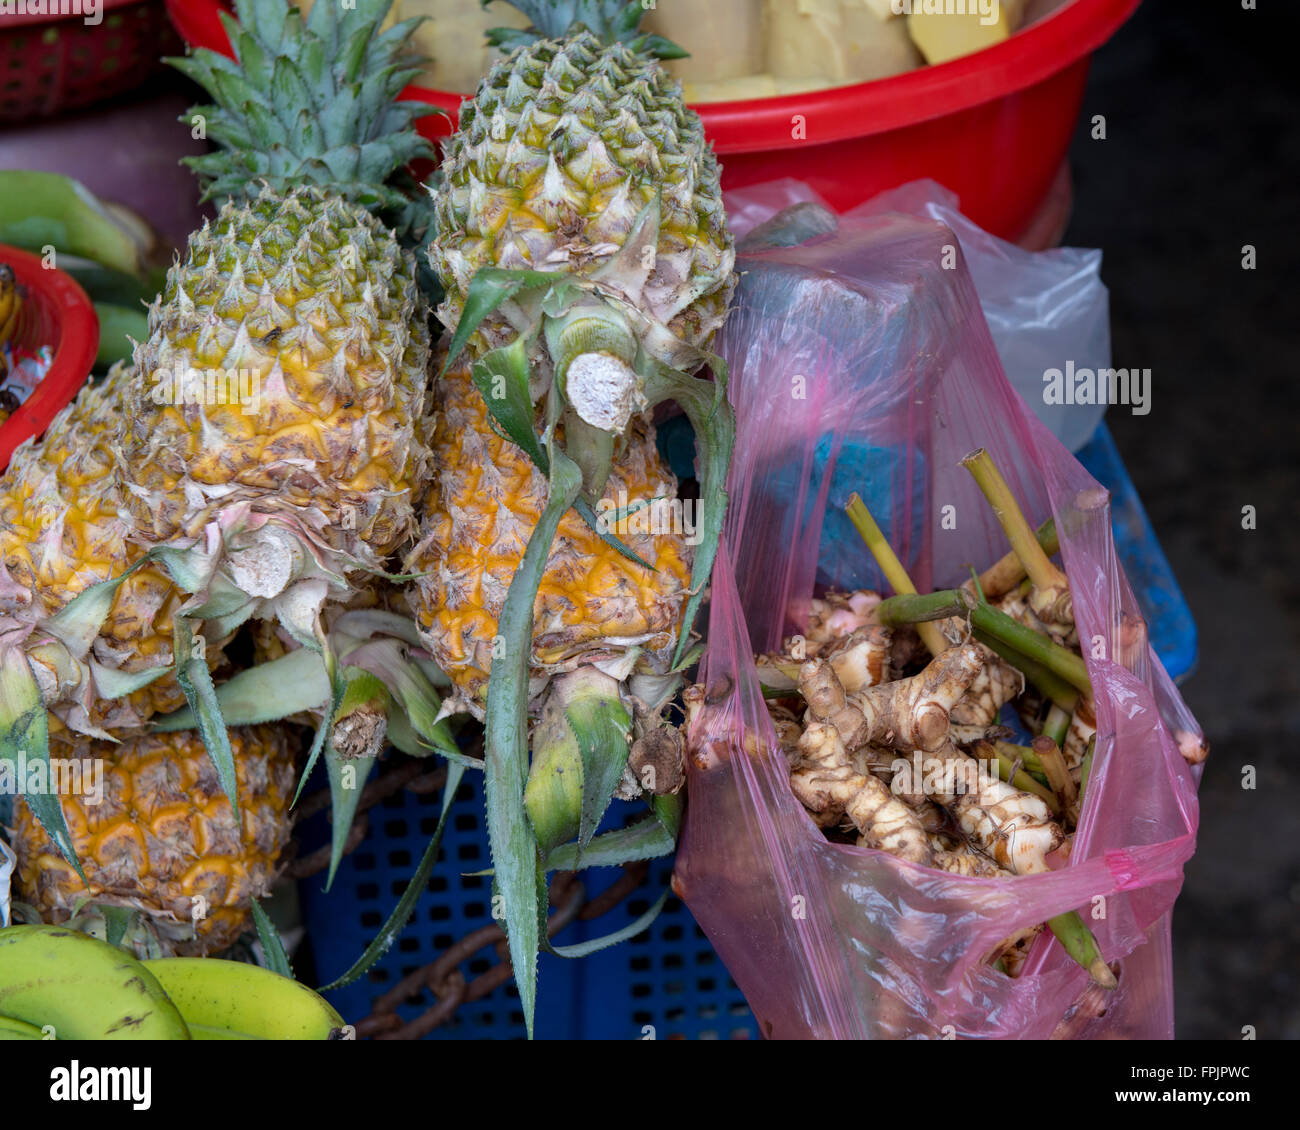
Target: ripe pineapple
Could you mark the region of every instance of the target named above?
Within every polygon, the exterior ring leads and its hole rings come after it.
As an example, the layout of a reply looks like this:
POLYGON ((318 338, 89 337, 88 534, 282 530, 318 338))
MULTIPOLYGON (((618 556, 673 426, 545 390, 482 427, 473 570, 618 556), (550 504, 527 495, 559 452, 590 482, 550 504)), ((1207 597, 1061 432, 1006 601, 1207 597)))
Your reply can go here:
POLYGON ((458 326, 473 279, 485 267, 557 272, 580 282, 580 293, 557 312, 554 293, 543 318, 540 305, 516 294, 482 321, 469 343, 473 359, 542 328, 529 344, 529 361, 566 382, 567 400, 590 426, 619 434, 632 414, 646 407, 644 362, 635 357, 639 348, 675 370, 700 367, 695 347, 706 347, 725 317, 734 282, 734 248, 722 204, 719 169, 698 116, 684 105, 680 87, 652 55, 680 53, 665 41, 636 32, 643 6, 631 0, 514 0, 535 25, 527 33, 502 29, 493 41, 517 49, 493 67, 460 113, 459 130, 447 143, 442 185, 436 192, 431 260, 448 293, 437 315, 450 331, 458 326))
POLYGON ((444 378, 435 454, 444 471, 426 514, 425 536, 409 567, 433 570, 417 587, 415 605, 426 643, 457 685, 466 707, 483 716, 488 827, 526 1025, 531 1025, 545 856, 574 835, 585 848, 613 795, 635 796, 641 788, 628 772, 630 742, 656 729, 658 712, 672 695, 690 624, 717 552, 733 426, 720 365, 717 384, 688 375, 715 360, 704 351, 725 318, 734 283, 734 249, 722 206, 718 165, 677 85, 651 56, 676 49, 636 30, 644 7, 636 0, 516 0, 534 27, 489 34, 495 44, 516 49, 491 70, 460 112, 460 129, 448 143, 435 203, 430 259, 447 292, 437 316, 453 334, 451 362, 469 366, 444 378), (611 532, 656 567, 637 566, 591 532, 594 507, 627 489, 624 507, 673 490, 655 455, 647 411, 668 398, 678 400, 695 425, 701 456, 702 539, 691 564, 682 533, 639 539, 635 519, 613 523, 611 532), (511 441, 494 436, 487 413, 511 441), (529 464, 547 464, 549 479, 529 464))
POLYGON ((290 606, 298 626, 309 625, 326 589, 345 601, 359 569, 376 569, 413 530, 412 494, 427 456, 417 431, 427 379, 428 336, 413 256, 373 211, 411 221, 413 203, 389 181, 408 161, 432 152, 411 126, 422 107, 395 99, 420 62, 406 51, 412 24, 380 31, 390 0, 315 5, 305 20, 290 4, 238 0, 232 38, 236 62, 204 49, 173 63, 212 94, 217 104, 191 110, 226 148, 189 161, 207 184, 206 197, 226 199, 215 224, 195 233, 149 316, 149 337, 135 350, 121 463, 132 517, 145 544, 219 535, 228 553, 215 568, 191 562, 199 581, 248 597, 245 615, 270 616, 290 606))
MULTIPOLYGON (((254 513, 289 521, 306 545, 337 551, 341 558, 377 565, 413 530, 411 495, 426 458, 414 425, 422 413, 428 354, 427 329, 420 315, 413 257, 366 211, 311 187, 280 194, 268 188, 249 204, 227 203, 213 226, 192 235, 185 260, 171 269, 163 294, 149 313, 149 338, 133 354, 137 377, 128 388, 122 468, 135 525, 149 541, 198 536, 211 519, 246 502, 254 513), (209 372, 231 381, 222 390, 239 396, 210 397, 209 372), (183 398, 175 375, 186 374, 183 398)), ((249 595, 267 596, 307 565, 290 541, 277 543, 284 571, 234 576, 249 595)))
MULTIPOLYGON (((500 614, 511 582, 546 499, 547 481, 519 448, 490 429, 485 405, 463 364, 454 367, 438 384, 433 456, 437 471, 425 501, 422 539, 407 561, 406 571, 422 573, 409 593, 422 637, 441 670, 454 682, 462 705, 481 719, 500 614)), ((531 672, 539 692, 551 677, 585 664, 612 662, 633 648, 642 649, 641 665, 664 670, 669 661, 689 589, 691 550, 683 531, 643 510, 644 530, 620 535, 629 548, 658 570, 653 573, 625 558, 571 511, 562 520, 535 603, 531 672)), ((603 501, 617 509, 675 496, 675 478, 656 453, 653 426, 640 419, 634 423, 614 463, 603 501)))
MULTIPOLYGON (((123 519, 124 499, 114 453, 121 429, 123 371, 117 368, 103 382, 88 385, 52 423, 42 443, 29 442, 18 449, 0 480, 0 635, 16 646, 21 639, 48 705, 55 713, 54 725, 95 734, 136 728, 156 712, 174 709, 185 701, 172 673, 172 616, 183 598, 166 574, 152 563, 137 570, 117 589, 106 617, 85 654, 77 655, 41 631, 41 625, 87 588, 115 576, 138 561, 143 551, 128 541, 131 525, 123 519), (89 664, 124 675, 165 671, 156 681, 117 700, 98 692, 89 664)), ((214 667, 221 658, 220 642, 208 643, 208 663, 214 667)))
POLYGON ((192 241, 151 312, 148 339, 136 347, 134 365, 69 412, 67 423, 82 421, 66 450, 53 438, 18 455, 0 490, 6 530, 0 588, 0 670, 18 673, 20 701, 1 703, 0 748, 35 740, 23 724, 38 695, 19 663, 28 658, 47 705, 77 696, 65 719, 73 728, 101 735, 178 704, 170 678, 141 693, 136 683, 101 677, 169 663, 177 611, 204 634, 208 655, 248 617, 282 614, 307 633, 326 592, 347 599, 358 567, 375 568, 413 528, 411 494, 425 455, 412 421, 421 415, 428 331, 415 288, 414 259, 367 210, 410 213, 406 196, 384 183, 392 172, 430 149, 410 125, 421 109, 395 100, 417 63, 405 53, 410 26, 378 34, 386 0, 363 0, 353 8, 322 3, 305 23, 285 2, 236 4, 243 27, 232 36, 238 64, 205 50, 175 63, 218 98, 191 113, 230 148, 192 160, 213 198, 238 197, 192 241), (127 579, 89 656, 76 638, 50 639, 49 614, 91 583, 121 573, 164 540, 171 543, 165 567, 183 593, 184 609, 159 560, 127 579), (220 619, 199 625, 198 609, 213 608, 220 619), (131 700, 108 709, 103 699, 125 696, 131 700))
POLYGON ((66 746, 56 742, 54 756, 82 762, 83 780, 91 781, 95 762, 103 764, 103 800, 96 805, 84 794, 65 794, 60 801, 90 888, 85 887, 21 799, 16 802, 10 843, 18 857, 16 895, 37 908, 46 922, 64 922, 80 912, 83 903, 140 910, 147 933, 166 954, 204 954, 225 949, 251 926, 251 901, 267 893, 292 827, 288 811, 296 778, 289 739, 280 728, 261 726, 231 730, 242 824, 238 826, 198 734, 187 731, 138 737, 119 745, 88 741, 66 746))

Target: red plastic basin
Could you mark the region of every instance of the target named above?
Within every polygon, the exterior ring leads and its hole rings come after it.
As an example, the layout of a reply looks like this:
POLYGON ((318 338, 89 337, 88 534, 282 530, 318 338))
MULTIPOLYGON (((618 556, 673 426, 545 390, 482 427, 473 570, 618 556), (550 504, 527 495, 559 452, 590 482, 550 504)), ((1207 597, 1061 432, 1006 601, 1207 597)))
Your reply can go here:
POLYGON ((13 343, 32 350, 48 344, 54 352, 51 367, 35 390, 0 427, 0 471, 6 466, 13 452, 23 441, 44 431, 60 410, 72 400, 91 373, 99 342, 99 325, 92 303, 77 282, 60 270, 44 268, 40 257, 0 243, 0 262, 9 264, 27 292, 13 343))
MULTIPOLYGON (((846 210, 887 189, 920 177, 931 177, 959 194, 962 211, 984 228, 1009 240, 1018 240, 1034 222, 1060 171, 1079 114, 1090 56, 1136 9, 1140 0, 1072 0, 998 45, 965 57, 872 82, 777 98, 696 105, 723 165, 723 187, 738 188, 790 175, 809 184, 837 209, 846 210)), ((218 18, 219 0, 167 0, 168 10, 180 34, 192 44, 229 52, 228 40, 218 18)), ((448 113, 422 119, 419 129, 431 138, 446 136, 466 95, 411 86, 403 96, 437 106, 448 113)))

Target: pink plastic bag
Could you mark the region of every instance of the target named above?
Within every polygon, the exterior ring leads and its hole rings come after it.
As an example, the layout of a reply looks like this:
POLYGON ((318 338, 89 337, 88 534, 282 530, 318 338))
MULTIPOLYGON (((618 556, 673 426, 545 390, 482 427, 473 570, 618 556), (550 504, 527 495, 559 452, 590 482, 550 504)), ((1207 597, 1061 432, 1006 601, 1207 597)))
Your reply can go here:
POLYGON ((1115 557, 1105 493, 1023 405, 1003 375, 964 262, 952 260, 953 234, 933 221, 890 215, 846 220, 835 235, 743 257, 737 305, 718 348, 729 364, 739 429, 727 526, 713 579, 708 648, 702 669, 709 701, 691 729, 689 809, 676 867, 678 889, 745 994, 765 1035, 777 1038, 1171 1038, 1173 1025, 1169 917, 1196 839, 1198 770, 1190 769, 1177 744, 1200 739, 1196 725, 1149 646, 1135 599, 1115 557), (1034 525, 1054 514, 1095 697, 1098 745, 1069 864, 1048 874, 1001 880, 956 878, 876 851, 829 844, 796 800, 759 691, 752 656, 805 627, 805 610, 818 578, 878 588, 882 585, 866 547, 841 530, 827 537, 850 490, 861 492, 921 590, 956 584, 1007 552, 1002 532, 959 458, 979 446, 989 449, 1034 525), (1014 981, 983 962, 996 944, 1016 931, 1073 909, 1081 911, 1109 961, 1121 960, 1120 987, 1098 1007, 1087 976, 1045 930, 1014 981))

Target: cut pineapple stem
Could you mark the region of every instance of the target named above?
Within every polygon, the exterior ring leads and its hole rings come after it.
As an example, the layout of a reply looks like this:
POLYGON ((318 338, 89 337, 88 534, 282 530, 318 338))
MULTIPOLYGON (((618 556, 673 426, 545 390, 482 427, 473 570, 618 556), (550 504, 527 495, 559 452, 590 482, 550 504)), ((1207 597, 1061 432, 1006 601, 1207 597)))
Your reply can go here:
POLYGON ((970 473, 986 498, 1031 581, 1042 591, 1068 586, 1067 578, 1051 561, 1038 541, 1000 471, 986 450, 981 448, 963 458, 961 462, 970 473))
MULTIPOLYGON (((846 507, 846 513, 872 554, 889 585, 900 595, 917 595, 917 589, 863 501, 858 494, 853 493, 846 507)), ((948 648, 949 644, 937 626, 932 623, 921 622, 916 625, 918 633, 932 655, 937 657, 948 648)))
MULTIPOLYGON (((637 354, 636 338, 623 315, 606 303, 578 304, 560 316, 546 319, 544 332, 557 383, 566 401, 583 420, 593 427, 617 435, 624 431, 633 415, 645 408, 644 382, 632 366, 637 354)), ((566 433, 566 451, 575 448, 566 433)))

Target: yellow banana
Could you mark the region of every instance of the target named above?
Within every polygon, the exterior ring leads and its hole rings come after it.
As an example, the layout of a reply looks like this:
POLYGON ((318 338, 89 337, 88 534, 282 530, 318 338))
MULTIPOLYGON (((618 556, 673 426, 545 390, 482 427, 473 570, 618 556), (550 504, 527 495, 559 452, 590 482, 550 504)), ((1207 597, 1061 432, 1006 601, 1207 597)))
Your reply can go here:
POLYGON ((9 340, 15 329, 22 306, 22 295, 13 270, 8 264, 0 263, 0 347, 9 340))
POLYGON ((0 929, 0 1014, 40 1027, 51 1024, 57 1039, 154 1039, 171 1040, 191 1038, 183 1018, 154 976, 144 965, 120 949, 63 926, 23 925, 0 929))
POLYGON ((200 1029, 199 1038, 252 1038, 292 1040, 329 1040, 345 1026, 341 1017, 323 998, 301 983, 254 965, 212 958, 175 957, 148 960, 143 964, 157 978, 188 1023, 200 1029), (214 1036, 213 1030, 222 1030, 226 1035, 214 1036))

